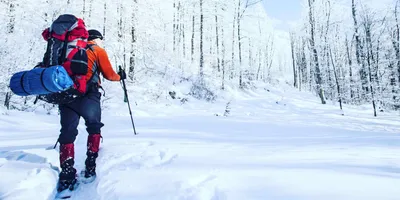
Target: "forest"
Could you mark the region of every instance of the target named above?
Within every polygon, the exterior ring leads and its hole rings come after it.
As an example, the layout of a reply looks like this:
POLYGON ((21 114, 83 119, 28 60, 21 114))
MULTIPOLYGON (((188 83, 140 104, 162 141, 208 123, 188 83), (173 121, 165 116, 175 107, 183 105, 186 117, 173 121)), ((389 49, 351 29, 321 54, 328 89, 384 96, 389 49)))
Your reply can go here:
POLYGON ((88 29, 94 28, 100 30, 104 36, 104 45, 115 68, 120 64, 128 72, 128 85, 135 86, 143 86, 143 94, 154 100, 166 96, 172 85, 189 82, 190 90, 184 94, 199 99, 211 101, 217 97, 217 93, 224 90, 228 87, 243 89, 255 87, 255 82, 259 81, 268 82, 274 69, 275 53, 275 36, 273 27, 260 1, 256 0, 235 0, 231 2, 214 0, 149 0, 145 1, 73 0, 62 1, 48 0, 44 1, 16 0, 0 0, 1 15, 0 20, 0 42, 7 48, 0 48, 0 99, 8 109, 26 110, 31 108, 34 97, 19 97, 12 94, 8 87, 8 81, 13 73, 23 70, 28 70, 34 67, 36 63, 41 61, 46 45, 41 35, 41 31, 48 27, 60 14, 71 13, 83 19, 88 29))
POLYGON ((77 0, 57 1, 1 0, 0 43, 6 47, 0 50, 0 102, 9 109, 25 110, 32 107, 33 97, 22 98, 12 94, 7 86, 12 73, 33 68, 37 62, 41 61, 46 45, 40 34, 60 14, 71 13, 85 20, 87 27, 101 30, 105 38, 104 46, 116 68, 120 64, 128 73, 128 85, 135 87, 142 87, 140 94, 156 102, 161 98, 167 98, 170 92, 183 84, 190 85, 181 95, 212 101, 218 98, 218 94, 227 89, 242 90, 256 88, 259 82, 273 83, 280 79, 302 91, 314 93, 320 100, 322 104, 330 103, 337 104, 340 109, 345 109, 345 105, 369 105, 375 116, 387 110, 398 110, 400 106, 400 51, 399 0, 376 7, 366 1, 357 0, 345 1, 321 0, 305 0, 303 6, 303 17, 287 32, 274 29, 274 20, 266 13, 260 0, 235 0, 229 1, 207 0, 157 0, 139 1, 77 0))
POLYGON ((375 116, 386 110, 398 110, 400 105, 399 89, 400 79, 400 53, 399 0, 395 1, 394 4, 381 5, 380 7, 374 7, 366 1, 354 0, 346 2, 327 0, 307 0, 304 15, 299 25, 290 32, 293 75, 293 86, 300 90, 313 91, 321 100, 323 105, 329 101, 337 102, 341 109, 345 104, 358 105, 370 104, 375 116))

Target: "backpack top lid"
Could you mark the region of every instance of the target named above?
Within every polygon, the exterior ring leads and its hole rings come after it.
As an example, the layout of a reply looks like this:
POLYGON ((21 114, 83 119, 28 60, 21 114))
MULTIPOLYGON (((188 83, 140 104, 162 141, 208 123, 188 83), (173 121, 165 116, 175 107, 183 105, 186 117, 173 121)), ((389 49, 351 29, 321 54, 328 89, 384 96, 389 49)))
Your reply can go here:
POLYGON ((63 41, 66 39, 67 32, 69 32, 68 36, 67 41, 71 41, 76 39, 79 38, 83 39, 87 39, 89 35, 84 22, 82 19, 76 17, 76 16, 69 14, 63 14, 58 17, 52 24, 49 28, 45 29, 42 34, 43 38, 47 41, 48 39, 52 37, 63 41))

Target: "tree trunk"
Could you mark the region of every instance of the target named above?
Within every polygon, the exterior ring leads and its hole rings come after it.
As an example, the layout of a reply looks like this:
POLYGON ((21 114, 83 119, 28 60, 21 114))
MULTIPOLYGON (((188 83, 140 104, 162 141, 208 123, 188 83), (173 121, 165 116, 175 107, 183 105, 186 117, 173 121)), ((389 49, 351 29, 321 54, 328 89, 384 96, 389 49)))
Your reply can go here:
POLYGON ((9 0, 8 4, 9 10, 8 9, 9 21, 7 27, 8 30, 6 31, 10 34, 14 33, 15 27, 15 5, 14 0, 9 0))
POLYGON ((340 105, 340 109, 343 110, 342 103, 342 93, 340 87, 339 81, 338 79, 336 67, 333 57, 332 51, 330 48, 330 55, 331 63, 333 68, 334 74, 336 85, 337 90, 338 94, 339 102, 340 105))
POLYGON ((298 87, 297 78, 298 75, 297 74, 296 66, 295 61, 295 56, 294 41, 295 37, 294 39, 294 34, 292 33, 289 35, 291 36, 290 39, 291 49, 292 61, 294 82, 294 87, 296 88, 298 87))
POLYGON ((216 27, 215 25, 216 36, 216 40, 217 56, 217 64, 218 72, 220 72, 221 71, 220 66, 220 60, 219 39, 219 32, 218 25, 219 27, 218 20, 218 12, 216 4, 215 6, 215 21, 216 27))
POLYGON ((252 46, 252 42, 250 38, 249 37, 249 41, 248 44, 249 44, 248 48, 249 46, 248 51, 249 49, 248 56, 248 62, 249 72, 252 67, 252 63, 253 65, 252 60, 252 48, 253 50, 252 46))
MULTIPOLYGON (((321 58, 323 59, 326 66, 326 73, 328 77, 328 83, 329 93, 330 99, 334 99, 334 83, 330 66, 331 62, 329 62, 329 52, 330 46, 328 43, 328 34, 330 31, 330 17, 331 13, 330 0, 326 0, 325 3, 326 9, 324 15, 325 13, 326 19, 325 29, 324 38, 324 48, 323 50, 325 58, 321 58)), ((324 65, 325 64, 321 65, 324 66, 324 65)))
POLYGON ((105 1, 104 6, 104 12, 103 27, 103 37, 107 36, 106 35, 106 31, 104 30, 106 30, 107 16, 106 18, 107 14, 107 4, 105 1))
POLYGON ((243 85, 242 75, 243 71, 242 67, 242 50, 241 33, 241 17, 240 13, 241 9, 241 1, 243 0, 238 0, 237 20, 237 31, 238 43, 238 47, 239 53, 238 51, 239 59, 239 87, 241 88, 243 87, 242 83, 243 85))
MULTIPOLYGON (((224 28, 225 27, 221 26, 221 39, 222 55, 221 65, 222 69, 222 85, 221 89, 224 90, 225 88, 225 77, 226 73, 225 62, 225 51, 226 51, 225 47, 225 43, 224 28)), ((220 23, 223 24, 223 23, 224 22, 220 23)))
POLYGON ((186 43, 185 28, 185 17, 184 15, 185 11, 183 7, 181 12, 183 13, 182 15, 182 19, 179 21, 182 21, 181 28, 182 28, 181 32, 182 36, 182 43, 183 55, 185 59, 186 57, 186 43))
POLYGON ((122 41, 125 41, 125 36, 124 32, 123 19, 124 14, 123 13, 123 6, 121 3, 117 8, 117 13, 119 14, 118 25, 118 42, 121 46, 122 44, 122 50, 123 48, 122 55, 123 56, 122 61, 124 63, 120 63, 123 65, 123 69, 126 70, 126 51, 125 47, 126 49, 125 43, 122 41))
POLYGON ((195 17, 193 14, 192 21, 192 30, 191 45, 191 53, 192 63, 194 60, 194 45, 195 29, 195 17))
MULTIPOLYGON (((256 73, 257 78, 255 79, 259 80, 262 79, 260 72, 261 72, 262 62, 262 48, 258 47, 258 66, 257 75, 256 73)), ((262 31, 260 21, 259 19, 258 21, 259 37, 262 38, 262 31)))
POLYGON ((355 34, 356 46, 356 56, 357 62, 360 66, 361 64, 361 53, 362 51, 360 37, 358 30, 358 24, 356 12, 356 7, 355 2, 356 1, 352 0, 352 15, 354 23, 355 34))
POLYGON ((364 21, 364 26, 366 37, 367 58, 368 73, 369 79, 369 86, 371 93, 372 103, 374 111, 374 115, 376 118, 377 114, 376 110, 375 91, 373 85, 374 81, 375 83, 375 78, 372 71, 372 63, 374 63, 374 60, 372 50, 372 46, 371 29, 371 25, 372 21, 366 16, 367 18, 365 22, 364 21))
MULTIPOLYGON (((210 44, 209 46, 209 50, 208 55, 215 55, 213 51, 213 37, 209 36, 208 39, 208 44, 210 44)), ((211 25, 207 26, 208 28, 207 33, 212 33, 214 31, 214 27, 210 24, 211 25)))
POLYGON ((264 79, 268 78, 268 61, 269 57, 268 52, 269 51, 268 44, 265 45, 264 58, 264 62, 263 77, 264 79))
POLYGON ((353 87, 355 87, 354 79, 353 75, 352 66, 352 61, 350 53, 349 43, 347 37, 346 38, 346 42, 345 40, 346 46, 346 50, 347 62, 349 66, 349 70, 350 86, 350 98, 353 99, 355 98, 355 92, 353 87))
POLYGON ((132 81, 134 79, 135 71, 135 59, 136 55, 135 53, 136 35, 136 27, 135 29, 136 23, 136 10, 138 9, 135 9, 137 5, 135 4, 137 3, 136 0, 134 1, 131 23, 132 23, 131 32, 131 41, 132 39, 131 46, 130 61, 129 76, 132 81))
POLYGON ((271 74, 271 72, 273 62, 274 58, 273 60, 274 54, 274 41, 272 37, 270 36, 267 43, 266 49, 267 57, 266 55, 267 61, 266 59, 266 64, 268 76, 269 78, 271 74))
POLYGON ((237 18, 236 11, 236 6, 235 8, 234 19, 232 25, 233 23, 232 27, 233 25, 232 32, 232 53, 231 68, 230 79, 233 79, 234 75, 233 75, 235 68, 235 36, 236 20, 236 16, 237 18))
POLYGON ((204 65, 203 44, 203 31, 204 23, 203 25, 204 20, 203 15, 203 0, 200 0, 200 77, 203 82, 204 74, 203 69, 204 65))
POLYGON ((10 102, 11 96, 12 96, 10 92, 7 92, 6 94, 4 106, 7 108, 8 111, 10 108, 10 102))
POLYGON ((394 104, 395 109, 398 109, 400 107, 399 102, 400 98, 398 93, 399 89, 398 89, 397 85, 400 85, 400 30, 398 16, 398 8, 400 1, 398 0, 396 2, 394 14, 395 16, 395 23, 396 23, 391 35, 392 37, 392 42, 395 53, 396 58, 397 76, 398 82, 396 82, 396 72, 393 68, 393 64, 390 64, 391 71, 390 84, 392 88, 392 98, 394 101, 395 106, 394 104))
POLYGON ((91 17, 92 14, 92 10, 93 12, 92 8, 93 0, 90 0, 89 5, 89 19, 91 19, 92 15, 91 17))
POLYGON ((182 31, 181 14, 181 3, 182 2, 178 1, 177 12, 176 25, 177 41, 177 47, 176 47, 179 51, 180 47, 181 42, 182 44, 182 39, 181 35, 182 31))
POLYGON ((308 79, 307 78, 307 64, 305 52, 305 44, 304 39, 302 39, 298 42, 301 44, 295 45, 294 44, 296 54, 295 57, 296 61, 295 65, 297 65, 298 83, 299 92, 300 90, 301 92, 303 80, 306 83, 308 79))
POLYGON ((262 51, 260 47, 258 50, 258 68, 256 76, 257 76, 257 80, 263 79, 262 78, 260 72, 261 72, 262 62, 262 51))
POLYGON ((398 74, 398 80, 400 83, 400 30, 398 17, 398 13, 397 9, 398 7, 399 1, 396 2, 395 13, 395 20, 396 24, 395 29, 395 42, 394 46, 396 53, 397 64, 398 74))
POLYGON ((322 78, 319 63, 318 54, 315 43, 315 20, 313 16, 313 5, 315 1, 316 0, 308 0, 309 6, 309 21, 311 28, 311 35, 310 44, 312 51, 314 64, 315 66, 316 77, 315 82, 316 80, 317 90, 322 104, 326 104, 325 98, 324 91, 322 87, 322 78))
POLYGON ((83 0, 83 4, 82 15, 82 19, 85 20, 86 8, 86 0, 83 0))
POLYGON ((175 53, 176 49, 176 28, 177 24, 176 21, 177 19, 176 14, 177 16, 176 9, 176 1, 174 0, 173 5, 174 14, 173 17, 173 50, 175 53))
POLYGON ((364 48, 360 38, 360 33, 359 35, 357 16, 356 11, 357 13, 355 2, 356 1, 352 0, 352 13, 354 24, 355 33, 356 47, 356 56, 358 65, 361 66, 360 74, 361 80, 361 84, 363 91, 367 92, 368 94, 368 82, 366 70, 364 54, 364 48))
POLYGON ((303 73, 306 69, 307 68, 306 64, 304 48, 304 44, 303 40, 301 44, 302 46, 302 51, 297 55, 301 55, 300 58, 297 58, 298 62, 300 62, 301 63, 297 65, 298 67, 297 72, 298 70, 298 87, 300 92, 302 89, 302 84, 304 73, 303 73))
POLYGON ((307 83, 307 61, 305 49, 306 42, 302 38, 301 45, 301 49, 300 56, 301 58, 299 68, 301 65, 301 69, 297 70, 299 71, 301 75, 299 75, 299 90, 303 89, 302 88, 303 79, 305 84, 307 83))

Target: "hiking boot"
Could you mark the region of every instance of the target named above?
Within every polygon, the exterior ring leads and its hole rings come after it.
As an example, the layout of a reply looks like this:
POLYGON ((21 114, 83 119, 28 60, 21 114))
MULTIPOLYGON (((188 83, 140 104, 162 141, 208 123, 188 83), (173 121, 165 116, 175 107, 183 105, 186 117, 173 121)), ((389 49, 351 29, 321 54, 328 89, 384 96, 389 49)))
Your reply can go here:
POLYGON ((57 191, 60 192, 67 190, 67 189, 71 191, 75 189, 77 185, 76 186, 77 182, 77 179, 75 178, 71 180, 59 180, 57 188, 57 191))
POLYGON ((76 170, 74 167, 74 145, 75 144, 71 143, 69 144, 61 144, 60 147, 60 165, 61 171, 59 175, 59 180, 57 189, 59 193, 60 192, 67 189, 72 190, 73 190, 77 181, 76 178, 76 170))
POLYGON ((101 135, 99 134, 91 134, 88 136, 87 145, 87 154, 86 152, 87 157, 85 161, 85 166, 84 177, 87 179, 95 178, 96 174, 96 160, 98 156, 99 147, 100 143, 101 135))
POLYGON ((85 171, 85 178, 88 178, 96 175, 96 158, 98 157, 98 153, 94 153, 90 151, 88 151, 87 154, 87 159, 85 161, 85 166, 86 164, 85 171))

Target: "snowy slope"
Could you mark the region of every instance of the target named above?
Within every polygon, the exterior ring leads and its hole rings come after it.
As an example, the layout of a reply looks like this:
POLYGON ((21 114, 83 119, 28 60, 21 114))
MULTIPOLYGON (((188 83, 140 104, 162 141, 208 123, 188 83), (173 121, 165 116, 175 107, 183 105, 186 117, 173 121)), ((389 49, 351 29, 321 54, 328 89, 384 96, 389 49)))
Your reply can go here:
MULTIPOLYGON (((267 85, 264 89, 239 95, 230 104, 231 109, 229 117, 217 116, 224 113, 227 101, 211 104, 198 102, 181 105, 157 106, 132 105, 134 117, 139 135, 134 136, 125 104, 117 104, 103 112, 103 121, 106 125, 103 130, 104 141, 101 145, 100 155, 98 161, 98 178, 94 183, 80 187, 73 199, 157 199, 196 199, 200 200, 233 199, 350 199, 399 199, 400 172, 399 123, 397 113, 382 114, 379 118, 372 118, 371 108, 359 109, 346 108, 345 117, 338 110, 338 106, 330 105, 320 105, 313 95, 300 93, 289 88, 279 90, 267 85)), ((0 200, 27 199, 53 199, 58 167, 58 152, 50 148, 55 142, 59 131, 58 116, 35 113, 26 113, 14 111, 2 112, 0 120, 0 200)), ((79 172, 84 167, 86 134, 83 120, 79 128, 80 134, 76 142, 76 166, 79 172)))

